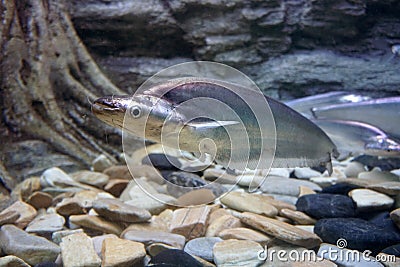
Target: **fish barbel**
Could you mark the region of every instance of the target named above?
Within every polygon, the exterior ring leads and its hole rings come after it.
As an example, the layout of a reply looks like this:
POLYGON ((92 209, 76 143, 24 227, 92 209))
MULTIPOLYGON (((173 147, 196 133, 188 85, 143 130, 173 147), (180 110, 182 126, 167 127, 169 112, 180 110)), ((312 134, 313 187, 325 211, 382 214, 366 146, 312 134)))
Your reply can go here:
POLYGON ((244 165, 240 163, 245 160, 250 161, 246 167, 263 169, 271 167, 254 164, 260 159, 269 158, 261 162, 272 161, 272 167, 286 167, 325 166, 330 174, 332 171, 331 156, 338 157, 335 145, 325 133, 312 122, 292 109, 277 101, 258 93, 254 90, 218 80, 188 77, 173 80, 155 85, 139 94, 132 96, 108 96, 95 100, 92 106, 93 113, 101 120, 113 126, 122 128, 135 135, 151 141, 165 144, 177 148, 177 143, 179 149, 195 153, 202 153, 215 154, 215 161, 226 167, 229 162, 233 168, 240 170, 244 165), (257 107, 269 106, 271 116, 266 112, 261 119, 254 115, 248 103, 257 107), (248 137, 248 141, 243 138, 235 139, 235 135, 248 137), (245 94, 246 102, 241 98, 245 94))

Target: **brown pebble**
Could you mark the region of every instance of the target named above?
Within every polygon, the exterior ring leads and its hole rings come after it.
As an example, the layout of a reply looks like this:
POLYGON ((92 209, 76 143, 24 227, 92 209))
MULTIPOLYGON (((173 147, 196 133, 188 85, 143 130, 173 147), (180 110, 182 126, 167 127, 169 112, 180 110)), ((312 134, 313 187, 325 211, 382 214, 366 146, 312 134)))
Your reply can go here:
POLYGON ((16 211, 11 211, 13 210, 5 212, 0 213, 0 226, 7 224, 11 224, 15 223, 20 216, 20 214, 16 211))
POLYGON ((57 204, 56 209, 57 213, 58 213, 64 216, 77 215, 81 214, 85 214, 87 211, 87 209, 81 205, 79 201, 73 198, 67 198, 57 204))
POLYGON ((125 165, 115 165, 117 166, 113 166, 109 167, 102 172, 107 175, 108 175, 110 179, 122 179, 129 180, 133 179, 131 175, 127 166, 125 165))
POLYGON ((315 219, 300 211, 295 211, 288 209, 282 209, 279 213, 280 215, 289 219, 290 219, 296 223, 294 224, 307 225, 313 225, 317 222, 316 221, 315 219))
POLYGON ((199 190, 194 190, 187 193, 181 196, 177 199, 177 205, 180 206, 193 206, 197 205, 208 204, 214 201, 215 200, 215 196, 211 190, 207 189, 197 189, 199 190))
POLYGON ((0 215, 1 216, 11 211, 12 212, 17 212, 19 215, 19 217, 14 223, 17 227, 22 229, 24 228, 36 217, 37 213, 36 209, 30 205, 24 202, 20 201, 16 201, 10 206, 1 212, 0 215))
POLYGON ((120 235, 122 231, 122 227, 117 224, 106 220, 98 216, 86 215, 73 215, 69 217, 70 222, 77 225, 88 228, 89 229, 99 231, 105 233, 120 235))
POLYGON ((128 180, 124 179, 111 179, 104 188, 104 190, 116 197, 119 197, 123 191, 127 186, 129 182, 128 180))
POLYGON ((49 194, 44 192, 36 191, 27 199, 27 203, 31 205, 37 209, 46 208, 50 207, 51 206, 53 201, 53 197, 49 194))
POLYGON ((204 236, 206 229, 211 208, 208 206, 199 206, 201 207, 186 208, 178 209, 174 211, 170 227, 171 233, 179 234, 185 236, 187 240, 190 240, 199 237, 204 236))

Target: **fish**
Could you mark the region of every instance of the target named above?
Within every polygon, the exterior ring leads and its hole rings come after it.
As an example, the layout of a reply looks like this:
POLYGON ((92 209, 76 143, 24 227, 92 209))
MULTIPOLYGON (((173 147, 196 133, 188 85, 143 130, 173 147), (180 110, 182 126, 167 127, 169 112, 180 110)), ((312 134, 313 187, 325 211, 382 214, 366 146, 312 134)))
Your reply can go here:
POLYGON ((400 139, 400 97, 389 97, 385 98, 374 99, 362 102, 331 105, 323 107, 317 107, 312 109, 315 119, 331 119, 355 121, 366 123, 376 127, 380 129, 389 135, 400 139))
POLYGON ((374 126, 365 123, 354 121, 335 120, 323 119, 315 119, 311 120, 324 131, 331 139, 335 143, 341 158, 345 158, 348 156, 355 156, 363 154, 386 157, 400 157, 400 142, 389 136, 382 130, 374 126))
POLYGON ((243 170, 247 168, 252 169, 267 169, 271 167, 303 167, 323 166, 332 174, 332 167, 331 158, 339 156, 336 147, 329 137, 317 126, 308 119, 284 104, 252 89, 227 82, 213 79, 192 77, 186 77, 166 81, 152 86, 132 96, 106 96, 95 100, 92 106, 93 113, 101 120, 115 127, 119 127, 141 138, 190 152, 198 155, 211 154, 216 162, 230 169, 243 170))
POLYGON ((312 109, 326 106, 336 104, 348 103, 352 103, 365 101, 371 99, 371 97, 363 95, 350 93, 345 91, 335 91, 333 92, 323 93, 321 94, 304 97, 292 100, 285 101, 284 103, 293 109, 297 111, 307 117, 312 119, 313 115, 312 109))

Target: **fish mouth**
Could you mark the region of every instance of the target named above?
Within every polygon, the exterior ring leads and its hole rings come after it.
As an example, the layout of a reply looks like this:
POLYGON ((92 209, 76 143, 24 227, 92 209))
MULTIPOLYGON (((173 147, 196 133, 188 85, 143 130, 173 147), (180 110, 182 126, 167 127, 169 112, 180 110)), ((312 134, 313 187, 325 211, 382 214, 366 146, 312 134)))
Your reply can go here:
POLYGON ((121 127, 124 116, 126 109, 124 102, 121 97, 113 96, 107 96, 98 99, 94 101, 91 107, 92 112, 96 117, 104 122, 108 123, 109 125, 114 126, 121 127))

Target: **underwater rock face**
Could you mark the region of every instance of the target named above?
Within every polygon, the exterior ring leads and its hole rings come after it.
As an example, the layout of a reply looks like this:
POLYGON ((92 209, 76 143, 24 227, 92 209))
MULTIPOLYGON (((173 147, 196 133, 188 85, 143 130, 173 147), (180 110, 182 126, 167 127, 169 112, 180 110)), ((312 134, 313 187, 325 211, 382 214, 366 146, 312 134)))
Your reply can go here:
POLYGON ((387 60, 391 53, 390 47, 399 42, 400 22, 397 17, 400 7, 395 1, 334 1, 330 0, 316 1, 304 0, 294 1, 284 0, 262 1, 230 1, 154 0, 143 2, 139 0, 113 0, 105 2, 100 0, 89 1, 75 0, 67 3, 76 28, 83 41, 96 56, 98 62, 117 85, 129 91, 137 87, 147 78, 163 68, 188 60, 206 60, 222 62, 237 67, 253 78, 268 95, 279 97, 292 97, 332 90, 367 90, 381 94, 394 94, 397 90, 396 60, 387 60), (304 53, 304 50, 313 50, 313 53, 304 53), (336 53, 326 52, 330 49, 336 53))
POLYGON ((324 242, 336 244, 337 240, 341 238, 345 239, 347 242, 347 248, 352 249, 356 249, 360 251, 370 250, 375 254, 387 247, 396 244, 400 242, 400 233, 397 231, 391 231, 387 228, 382 228, 370 222, 356 218, 332 218, 330 219, 320 219, 315 225, 314 232, 321 237, 324 242))
POLYGON ((320 219, 323 218, 339 218, 354 217, 356 213, 355 206, 351 198, 346 196, 333 194, 312 194, 310 195, 306 195, 299 198, 296 204, 297 210, 305 212, 308 215, 314 218, 320 219))

